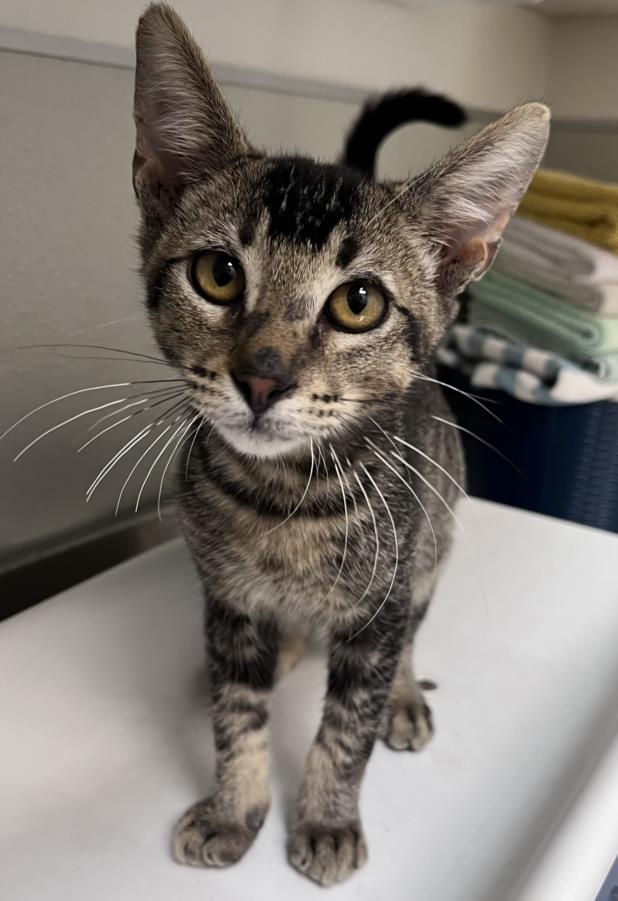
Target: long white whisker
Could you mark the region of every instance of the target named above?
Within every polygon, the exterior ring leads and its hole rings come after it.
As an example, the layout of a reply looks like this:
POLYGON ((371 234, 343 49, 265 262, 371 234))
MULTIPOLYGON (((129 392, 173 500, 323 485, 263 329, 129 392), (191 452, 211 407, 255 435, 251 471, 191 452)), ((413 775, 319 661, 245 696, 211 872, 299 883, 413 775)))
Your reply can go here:
POLYGON ((160 388, 143 392, 141 396, 117 410, 98 418, 85 430, 89 432, 96 428, 100 423, 115 415, 140 404, 143 404, 142 411, 138 410, 132 415, 137 415, 143 411, 153 409, 169 400, 181 395, 184 392, 176 386, 173 388, 160 388))
POLYGON ((375 514, 368 495, 363 485, 356 472, 353 472, 354 476, 365 498, 372 520, 375 538, 375 550, 373 566, 369 581, 361 597, 354 603, 353 607, 358 606, 368 593, 374 580, 378 564, 380 543, 379 536, 375 514))
POLYGON ((413 378, 433 383, 453 391, 466 397, 470 400, 475 403, 489 415, 501 424, 504 424, 500 417, 496 414, 484 403, 476 396, 454 386, 450 384, 428 376, 425 374, 414 372, 413 378))
MULTIPOLYGON (((185 480, 188 480, 189 467, 191 455, 199 433, 205 421, 205 419, 202 415, 202 419, 193 437, 187 456, 185 464, 185 480)), ((210 430, 212 431, 214 428, 214 424, 210 430)))
POLYGON ((16 462, 31 448, 41 440, 64 426, 85 416, 98 411, 124 402, 127 398, 126 397, 117 400, 111 401, 79 413, 72 416, 60 423, 46 430, 26 445, 16 456, 12 462, 16 462))
POLYGON ((386 500, 382 492, 364 464, 359 463, 365 474, 372 484, 379 496, 389 517, 395 542, 395 564, 390 584, 386 594, 384 598, 374 613, 368 621, 347 640, 351 640, 371 624, 371 623, 378 615, 384 606, 393 589, 398 569, 399 553, 399 549, 397 532, 393 516, 386 500))
POLYGON ((454 486, 459 490, 463 497, 470 499, 466 491, 452 475, 439 463, 429 455, 412 444, 406 441, 398 436, 393 434, 394 441, 404 445, 425 459, 434 466, 447 477, 454 486))
POLYGON ((97 324, 81 329, 76 332, 70 334, 68 337, 76 337, 87 332, 100 329, 114 325, 132 321, 142 320, 142 316, 133 316, 97 324))
MULTIPOLYGON (((428 512, 425 506, 411 484, 393 467, 384 458, 383 462, 390 468, 410 491, 424 514, 429 526, 432 536, 434 547, 434 573, 437 568, 438 562, 438 551, 437 540, 433 526, 428 512)), ((398 449, 391 437, 377 421, 373 417, 369 416, 369 418, 384 435, 393 448, 398 449)), ((368 439, 367 439, 376 452, 381 450, 368 439)))
MULTIPOLYGON (((192 426, 202 415, 199 414, 191 420, 181 435, 172 451, 162 472, 157 499, 157 509, 159 521, 162 521, 161 508, 161 502, 166 474, 171 464, 189 433, 192 426)), ((199 430, 204 420, 202 419, 196 430, 196 435, 199 430)))
POLYGON ((139 399, 129 403, 117 410, 115 410, 100 417, 91 425, 87 428, 86 432, 89 432, 96 428, 99 424, 107 419, 112 417, 142 403, 146 402, 147 398, 143 397, 139 399))
POLYGON ((476 433, 456 422, 450 421, 436 415, 432 415, 433 419, 446 425, 451 426, 472 437, 493 451, 514 469, 517 473, 521 475, 522 471, 518 466, 496 447, 488 441, 476 433))
POLYGON ((392 205, 399 201, 401 197, 405 195, 413 186, 413 181, 410 181, 410 183, 406 184, 394 197, 381 207, 379 211, 366 223, 366 227, 370 225, 376 220, 392 205))
POLYGON ((0 436, 0 441, 18 426, 39 411, 51 405, 71 397, 87 392, 99 390, 104 390, 116 388, 125 388, 131 386, 132 382, 124 382, 106 385, 102 385, 79 389, 57 397, 38 406, 23 416, 3 432, 0 436))
POLYGON ((455 523, 463 538, 479 570, 478 574, 481 592, 487 609, 487 600, 479 565, 478 560, 473 547, 461 522, 450 505, 440 493, 425 477, 422 473, 396 452, 392 451, 391 455, 397 459, 401 463, 417 475, 437 497, 447 510, 455 523))
MULTIPOLYGON (((325 510, 329 500, 330 490, 330 482, 327 461, 320 442, 318 440, 316 443, 317 452, 319 457, 319 461, 324 467, 326 483, 326 490, 324 500, 322 506, 322 511, 325 510)), ((317 473, 319 479, 319 470, 317 473)))
POLYGON ((151 431, 153 427, 152 424, 148 424, 122 447, 104 466, 100 471, 89 487, 86 492, 86 500, 89 501, 97 487, 110 470, 115 466, 117 462, 151 431))
POLYGON ((344 546, 340 565, 334 581, 325 598, 324 601, 328 600, 337 585, 342 574, 347 554, 349 529, 349 519, 347 507, 347 502, 343 482, 340 473, 340 467, 332 446, 329 445, 335 468, 335 470, 340 486, 343 503, 344 507, 345 525, 344 546))
MULTIPOLYGON (((355 514, 358 515, 358 507, 355 494, 352 490, 346 473, 340 460, 331 445, 331 450, 339 464, 340 470, 342 476, 349 494, 350 494, 354 507, 355 514)), ((350 462, 349 458, 346 458, 346 462, 352 472, 352 465, 350 462)))
POLYGON ((428 523, 432 536, 434 548, 434 573, 437 568, 438 562, 438 549, 435 531, 427 510, 420 498, 408 481, 389 462, 382 454, 378 452, 375 445, 368 438, 367 440, 374 449, 374 453, 402 482, 409 490, 418 504, 424 515, 428 523))
MULTIPOLYGON (((185 428, 187 420, 183 419, 180 424, 165 443, 155 458, 147 472, 138 493, 134 512, 137 513, 143 492, 150 476, 159 460, 162 456, 167 448, 178 434, 180 432, 185 428)), ((158 510, 159 518, 161 518, 159 506, 158 510)), ((172 428, 172 424, 166 428, 168 428, 172 428)))
POLYGON ((300 500, 291 512, 279 523, 264 533, 264 537, 270 534, 290 520, 298 510, 302 504, 309 490, 313 474, 315 463, 315 456, 314 452, 313 439, 310 438, 311 463, 309 477, 305 488, 300 500))
POLYGON ((172 426, 168 425, 163 431, 159 433, 138 458, 131 469, 120 490, 115 509, 114 515, 117 516, 118 514, 124 492, 129 482, 142 460, 147 456, 150 451, 164 436, 168 432, 172 426))
POLYGON ((130 414, 111 424, 97 433, 77 449, 77 453, 81 453, 86 448, 104 434, 125 422, 131 419, 131 414, 130 414))

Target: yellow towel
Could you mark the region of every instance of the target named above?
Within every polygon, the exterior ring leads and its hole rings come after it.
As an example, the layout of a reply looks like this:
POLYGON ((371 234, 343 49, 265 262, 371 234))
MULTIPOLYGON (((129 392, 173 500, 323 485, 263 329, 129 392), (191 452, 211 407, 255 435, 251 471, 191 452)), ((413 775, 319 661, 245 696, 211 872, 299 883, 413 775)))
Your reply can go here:
POLYGON ((579 177, 566 173, 541 169, 535 176, 519 207, 521 213, 548 226, 574 235, 618 253, 618 184, 605 183, 579 177))

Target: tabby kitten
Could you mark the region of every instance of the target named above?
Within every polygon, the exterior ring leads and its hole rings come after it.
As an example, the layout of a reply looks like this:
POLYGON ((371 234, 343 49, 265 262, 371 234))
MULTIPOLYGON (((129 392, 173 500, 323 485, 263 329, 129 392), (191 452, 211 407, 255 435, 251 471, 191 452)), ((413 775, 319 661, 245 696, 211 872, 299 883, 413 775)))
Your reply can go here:
POLYGON ((432 735, 431 715, 412 671, 411 648, 450 542, 450 512, 464 474, 457 431, 447 427, 448 412, 433 373, 433 352, 457 311, 456 295, 490 265, 505 227, 540 160, 548 137, 549 110, 536 102, 516 108, 411 182, 379 184, 349 166, 324 164, 307 158, 269 156, 253 148, 230 112, 200 52, 178 16, 166 5, 153 4, 141 19, 137 32, 135 189, 142 215, 141 246, 149 319, 163 354, 185 379, 196 422, 188 467, 181 467, 181 523, 202 579, 206 601, 206 631, 217 761, 215 790, 181 817, 172 840, 176 860, 198 866, 224 866, 239 860, 255 839, 269 808, 267 732, 269 698, 276 676, 290 664, 304 633, 317 630, 328 639, 328 680, 321 725, 308 755, 288 844, 289 862, 323 886, 346 879, 368 857, 359 814, 359 790, 367 761, 379 735, 395 750, 420 750, 432 735))

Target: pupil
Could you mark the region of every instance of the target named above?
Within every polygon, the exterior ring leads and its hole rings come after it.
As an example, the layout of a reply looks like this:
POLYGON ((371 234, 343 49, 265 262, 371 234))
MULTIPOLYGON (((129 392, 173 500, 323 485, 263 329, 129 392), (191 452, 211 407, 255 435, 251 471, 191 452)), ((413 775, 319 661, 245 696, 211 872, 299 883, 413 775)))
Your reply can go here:
POLYGON ((214 263, 212 271, 213 279, 219 287, 224 287, 236 278, 236 269, 233 260, 228 257, 223 256, 217 258, 214 263))
POLYGON ((348 305, 351 311, 355 315, 360 315, 364 311, 368 301, 368 291, 364 286, 360 285, 351 287, 348 292, 347 299, 348 305))

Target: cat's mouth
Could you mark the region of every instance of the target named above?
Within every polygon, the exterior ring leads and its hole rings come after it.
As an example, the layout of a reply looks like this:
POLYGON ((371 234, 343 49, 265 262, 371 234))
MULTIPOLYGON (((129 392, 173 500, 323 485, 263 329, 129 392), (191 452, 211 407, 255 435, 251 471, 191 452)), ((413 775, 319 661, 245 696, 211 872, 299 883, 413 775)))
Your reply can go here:
POLYGON ((256 457, 269 458, 287 454, 297 450, 307 443, 307 437, 297 432, 282 431, 274 426, 272 422, 256 417, 251 424, 241 427, 222 424, 217 424, 216 429, 227 443, 238 452, 256 457))

